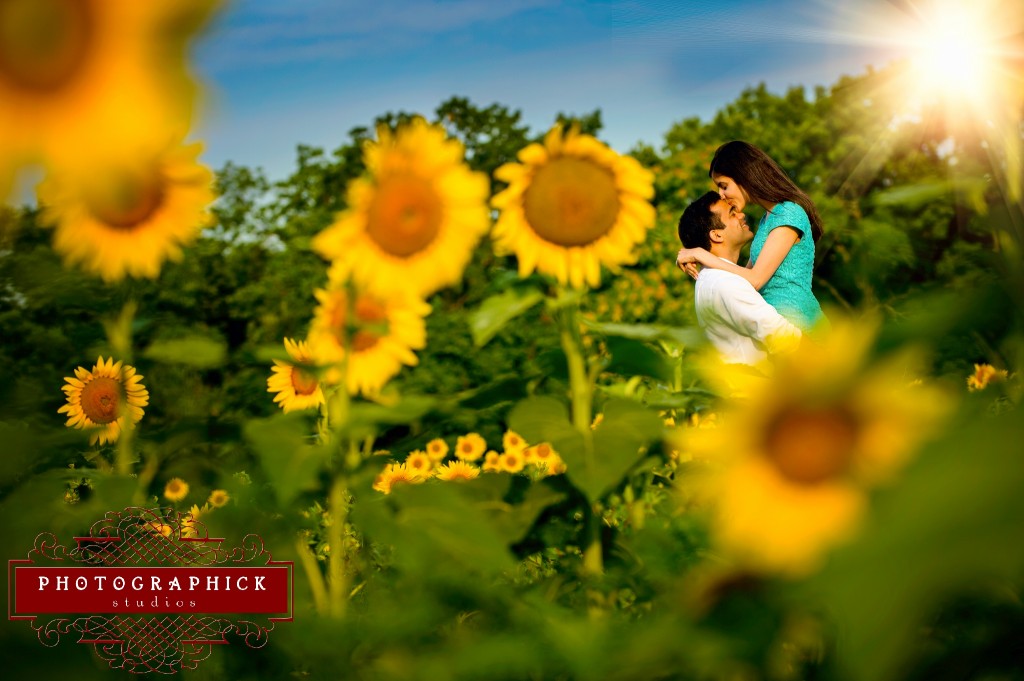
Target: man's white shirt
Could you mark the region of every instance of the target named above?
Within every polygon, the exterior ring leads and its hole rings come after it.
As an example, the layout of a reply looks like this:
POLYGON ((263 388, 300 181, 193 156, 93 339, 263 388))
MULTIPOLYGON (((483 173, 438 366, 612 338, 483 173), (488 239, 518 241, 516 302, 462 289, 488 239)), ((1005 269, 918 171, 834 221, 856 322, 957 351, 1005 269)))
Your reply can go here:
POLYGON ((795 347, 801 336, 800 330, 779 314, 745 278, 724 270, 703 268, 698 275, 695 287, 695 308, 698 321, 711 342, 726 362, 757 365, 766 359, 770 348, 781 346, 795 347))

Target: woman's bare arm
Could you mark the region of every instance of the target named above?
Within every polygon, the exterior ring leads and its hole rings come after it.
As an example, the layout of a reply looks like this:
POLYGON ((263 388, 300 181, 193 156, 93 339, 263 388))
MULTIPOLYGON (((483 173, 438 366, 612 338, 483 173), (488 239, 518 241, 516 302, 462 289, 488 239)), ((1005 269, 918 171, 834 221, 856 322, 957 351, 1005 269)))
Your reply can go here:
POLYGON ((755 289, 760 290, 776 271, 783 260, 800 237, 800 233, 794 228, 787 226, 781 226, 787 228, 775 228, 768 236, 756 263, 752 266, 742 267, 721 259, 702 248, 690 249, 682 249, 677 256, 677 265, 682 268, 688 263, 695 262, 705 267, 725 270, 741 276, 753 285, 755 289))

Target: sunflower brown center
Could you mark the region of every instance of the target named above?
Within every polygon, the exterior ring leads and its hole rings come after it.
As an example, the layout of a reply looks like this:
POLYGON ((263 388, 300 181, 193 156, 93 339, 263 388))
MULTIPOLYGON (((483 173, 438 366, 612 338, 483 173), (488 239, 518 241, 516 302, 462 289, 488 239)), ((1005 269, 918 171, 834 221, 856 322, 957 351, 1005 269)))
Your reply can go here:
POLYGON ((806 410, 796 409, 785 414, 769 429, 765 443, 767 454, 782 475, 794 482, 805 485, 814 485, 843 474, 849 467, 853 454, 857 429, 856 424, 849 414, 838 410, 806 410))
POLYGON ((381 328, 387 320, 386 310, 378 300, 363 296, 356 301, 355 310, 355 315, 361 327, 365 325, 376 327, 371 329, 361 328, 356 332, 353 341, 353 348, 355 352, 365 351, 375 346, 383 334, 381 328))
POLYGON ((118 418, 122 395, 120 382, 110 377, 101 376, 88 381, 84 386, 81 393, 81 405, 83 412, 92 422, 102 425, 110 423, 118 418))
POLYGON ((59 89, 76 76, 85 62, 95 38, 94 11, 90 3, 83 0, 0 0, 0 76, 16 87, 35 92, 47 92, 59 89))
POLYGON ((314 393, 319 384, 316 375, 309 371, 298 367, 292 367, 291 376, 291 382, 296 395, 308 396, 314 393))
POLYGON ((439 233, 443 216, 443 208, 440 198, 429 180, 410 174, 391 174, 381 179, 368 209, 367 234, 386 252, 397 257, 407 258, 423 250, 431 244, 439 233))
POLYGON ((609 232, 616 222, 620 206, 615 180, 610 171, 588 160, 562 156, 551 161, 538 170, 524 196, 524 211, 527 222, 541 238, 563 247, 584 246, 597 240, 609 232))
POLYGON ((551 453, 550 446, 545 443, 536 446, 535 453, 537 457, 543 459, 548 457, 551 453))
POLYGON ((90 212, 98 220, 114 229, 131 230, 151 217, 163 203, 164 189, 162 177, 154 167, 147 170, 135 169, 122 169, 102 178, 91 187, 86 200, 90 212))

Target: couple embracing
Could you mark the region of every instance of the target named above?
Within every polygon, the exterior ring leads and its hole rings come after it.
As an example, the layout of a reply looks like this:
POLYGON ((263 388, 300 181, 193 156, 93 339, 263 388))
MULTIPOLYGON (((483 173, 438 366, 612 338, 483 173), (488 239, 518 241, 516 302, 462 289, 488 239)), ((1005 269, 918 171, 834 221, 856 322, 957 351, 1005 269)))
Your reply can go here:
POLYGON ((771 354, 790 351, 799 346, 802 336, 827 323, 812 290, 812 274, 815 257, 815 243, 822 234, 821 220, 811 199, 800 190, 773 159, 756 147, 740 140, 721 145, 712 159, 709 174, 718 191, 705 194, 687 207, 680 218, 678 228, 683 248, 677 256, 677 265, 696 279, 695 305, 698 322, 726 362, 758 365, 771 354), (761 206, 766 211, 754 235, 748 226, 743 209, 750 202, 761 206), (741 249, 750 242, 750 259, 745 267, 738 265, 741 249))

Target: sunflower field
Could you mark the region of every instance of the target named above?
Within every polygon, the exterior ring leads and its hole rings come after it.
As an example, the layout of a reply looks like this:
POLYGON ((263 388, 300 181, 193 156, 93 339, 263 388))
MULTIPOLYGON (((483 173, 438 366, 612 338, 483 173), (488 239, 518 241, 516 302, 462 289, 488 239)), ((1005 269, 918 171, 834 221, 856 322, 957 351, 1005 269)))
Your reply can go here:
MULTIPOLYGON (((952 128, 939 105, 898 118, 879 95, 899 77, 900 63, 814 90, 748 88, 709 121, 682 119, 654 146, 616 152, 601 140, 601 113, 564 114, 540 132, 523 125, 519 110, 453 96, 430 112, 390 112, 340 135, 334 151, 299 145, 292 175, 272 182, 258 167, 206 168, 194 134, 200 91, 187 61, 188 46, 216 9, 213 0, 8 1, 0 9, 0 319, 0 526, 7 560, 22 559, 40 532, 79 537, 106 512, 134 506, 154 511, 150 531, 169 537, 241 537, 257 531, 276 559, 295 563, 294 621, 278 624, 264 647, 219 646, 184 679, 285 679, 761 680, 1024 679, 1024 201, 1024 90, 1004 92, 1009 117, 952 128), (706 169, 716 147, 731 139, 747 139, 766 149, 816 201, 827 231, 818 246, 814 288, 832 323, 827 336, 779 359, 767 376, 718 363, 695 322, 692 282, 674 266, 681 209, 712 187, 706 169), (40 176, 33 201, 17 201, 15 188, 30 171, 40 176)), ((25 621, 5 621, 1 640, 7 678, 127 678, 129 673, 68 639, 51 648, 25 621)))

